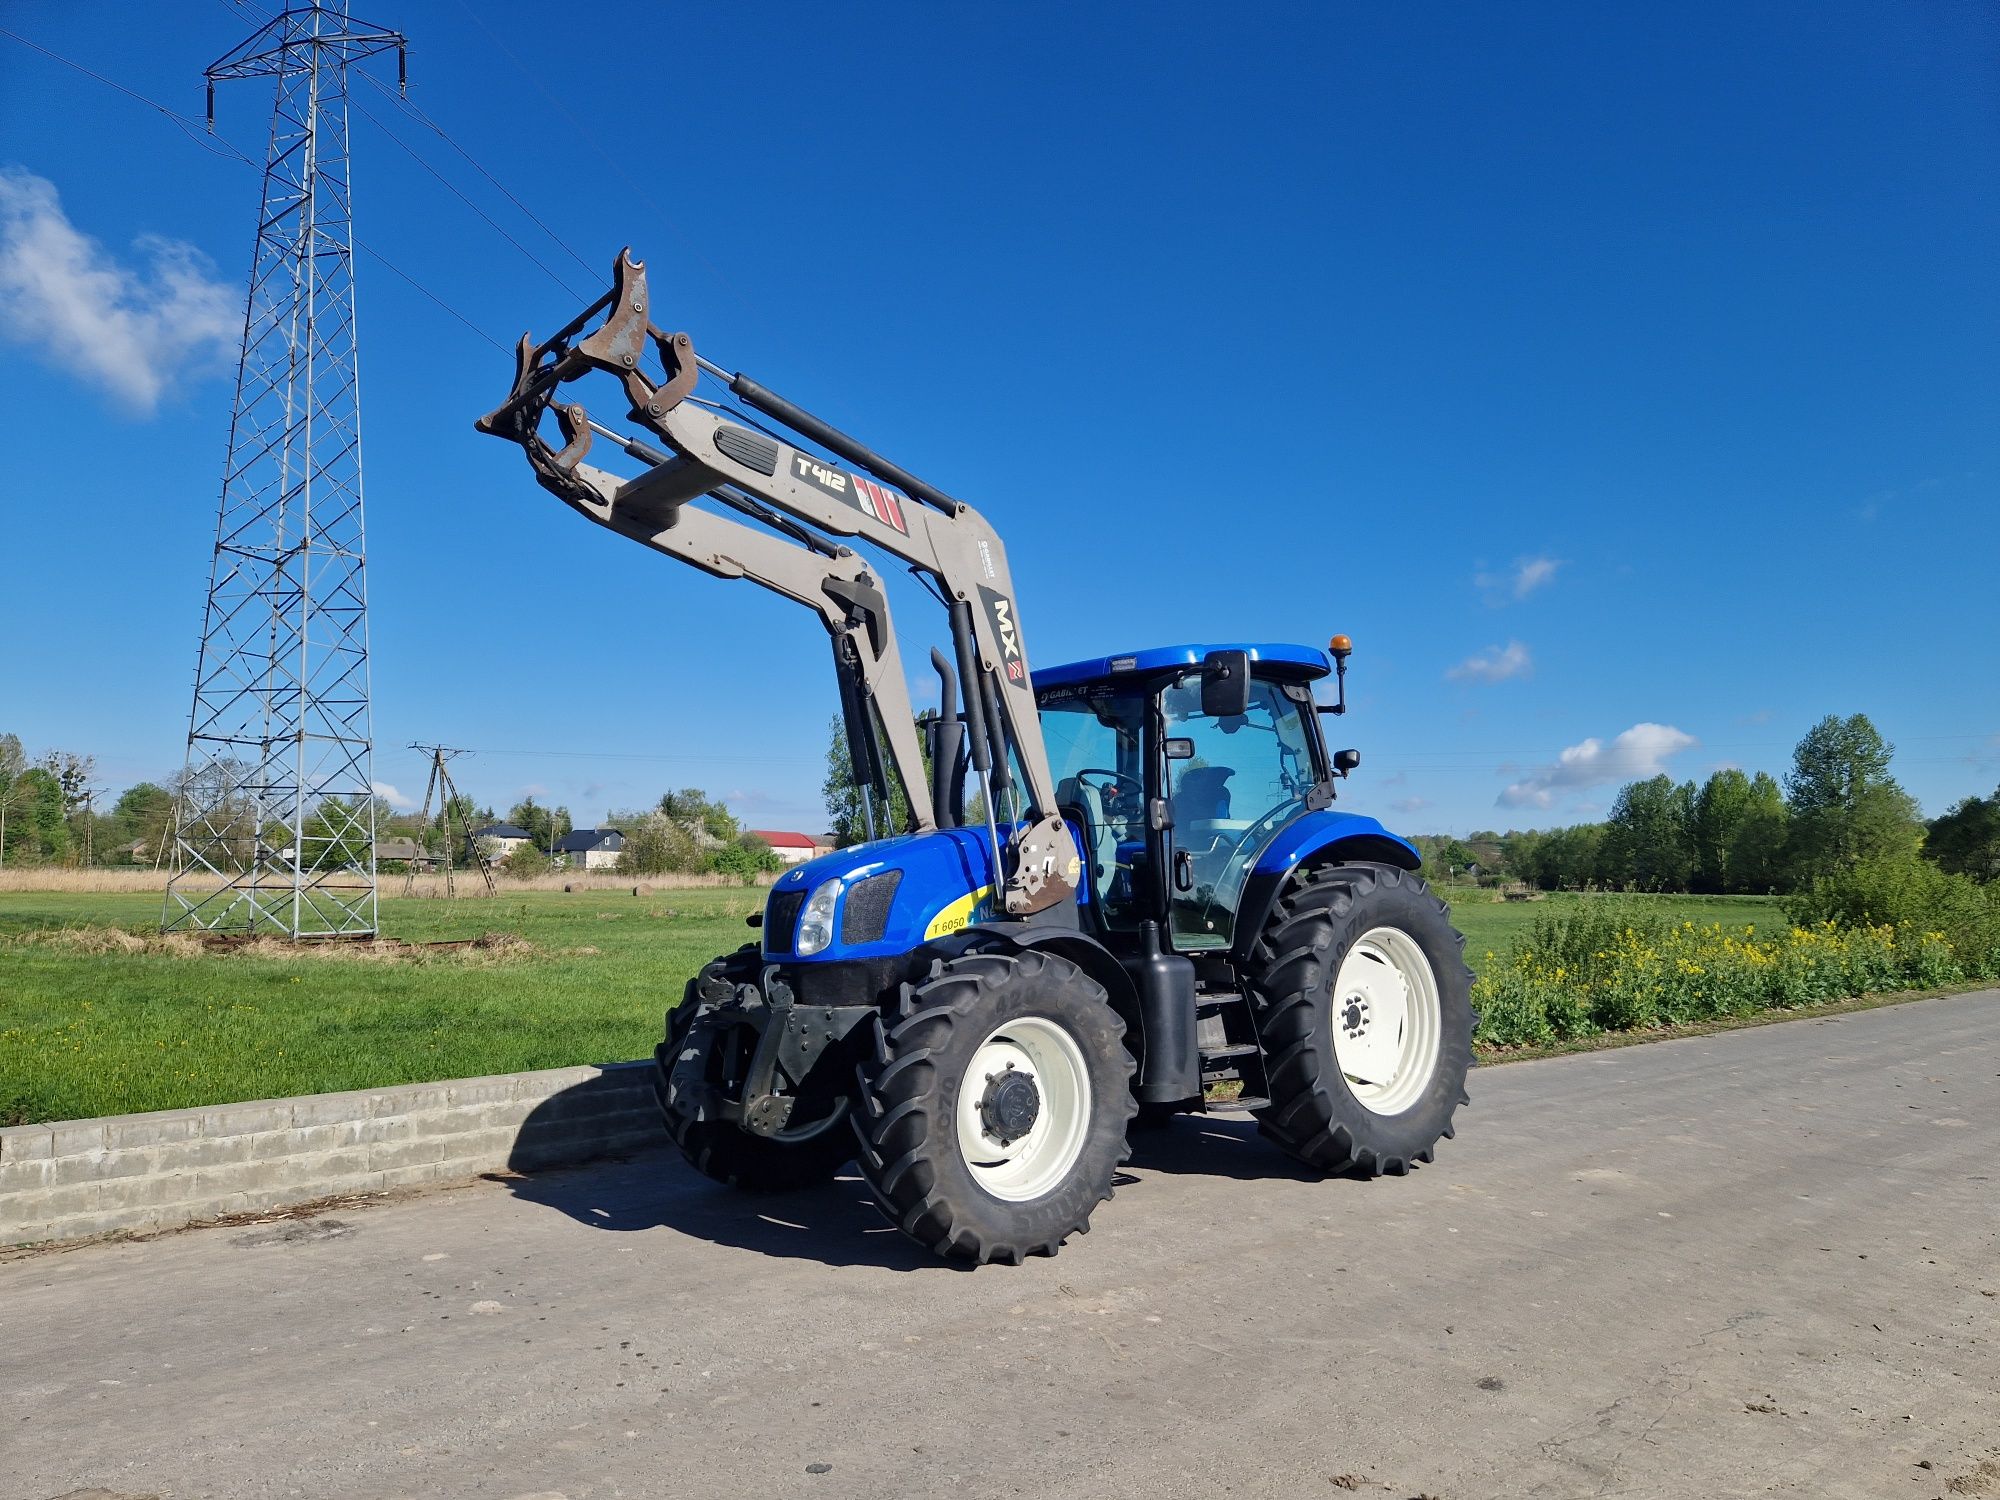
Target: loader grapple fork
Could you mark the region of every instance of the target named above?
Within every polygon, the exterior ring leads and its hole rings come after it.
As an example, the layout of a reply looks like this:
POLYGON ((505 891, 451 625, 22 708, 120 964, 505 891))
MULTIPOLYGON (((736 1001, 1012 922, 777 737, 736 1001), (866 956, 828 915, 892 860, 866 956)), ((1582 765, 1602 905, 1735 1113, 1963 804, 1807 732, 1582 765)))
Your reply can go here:
POLYGON ((633 419, 649 425, 678 405, 694 387, 701 370, 688 333, 665 333, 649 321, 645 270, 624 250, 615 263, 613 289, 555 335, 538 345, 525 333, 516 350, 516 376, 508 399, 474 424, 479 431, 513 440, 524 449, 542 485, 573 504, 591 494, 576 478, 576 468, 590 450, 593 436, 586 409, 580 404, 553 401, 561 385, 596 369, 615 375, 623 385, 633 419), (539 432, 541 415, 552 407, 565 444, 560 450, 551 447, 539 432), (650 379, 641 361, 649 345, 667 376, 661 383, 650 379), (583 325, 602 310, 607 320, 588 336, 576 337, 583 325))

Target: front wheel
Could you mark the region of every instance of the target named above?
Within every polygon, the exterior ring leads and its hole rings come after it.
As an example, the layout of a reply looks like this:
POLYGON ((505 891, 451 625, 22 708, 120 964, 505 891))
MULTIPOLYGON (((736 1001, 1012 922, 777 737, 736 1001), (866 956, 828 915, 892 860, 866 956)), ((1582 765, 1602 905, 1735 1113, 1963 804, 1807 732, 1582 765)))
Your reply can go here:
POLYGON ((1126 1156, 1126 1127, 1134 1108, 1129 1086, 1134 1063, 1123 1045, 1123 1026, 1100 986, 1073 963, 1041 951, 990 950, 938 961, 923 981, 905 986, 894 1016, 886 1018, 860 1071, 862 1090, 854 1121, 861 1143, 858 1165, 880 1205, 905 1233, 948 1259, 1018 1263, 1028 1254, 1052 1255, 1069 1234, 1086 1231, 1094 1207, 1111 1196, 1114 1172, 1126 1156))
POLYGON ((716 1090, 733 1091, 741 1084, 740 1071, 756 1044, 756 1033, 733 1019, 731 1005, 739 988, 755 985, 762 965, 757 946, 750 945, 709 962, 686 986, 683 1001, 667 1018, 665 1039, 657 1051, 654 1086, 668 1132, 691 1165, 710 1178, 752 1192, 782 1191, 828 1182, 852 1155, 852 1139, 844 1123, 847 1098, 834 1092, 844 1066, 839 1056, 827 1056, 802 1084, 797 1126, 778 1138, 756 1134, 728 1120, 709 1118, 708 1103, 716 1090))
POLYGON ((1253 952, 1253 984, 1260 1035, 1268 1063, 1272 1104, 1256 1113, 1263 1126, 1290 1154, 1327 1171, 1398 1174, 1432 1158, 1436 1141, 1449 1136, 1471 1062, 1471 973, 1462 959, 1463 938, 1450 925, 1448 908, 1416 875, 1385 865, 1356 863, 1307 871, 1282 896, 1253 952))

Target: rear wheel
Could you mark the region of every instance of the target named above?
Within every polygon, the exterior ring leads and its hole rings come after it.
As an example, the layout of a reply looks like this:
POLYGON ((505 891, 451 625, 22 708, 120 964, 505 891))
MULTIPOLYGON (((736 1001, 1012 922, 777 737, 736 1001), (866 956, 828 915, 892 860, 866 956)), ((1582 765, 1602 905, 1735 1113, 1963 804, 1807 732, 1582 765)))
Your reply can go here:
POLYGON ((797 1122, 776 1137, 757 1134, 728 1121, 707 1117, 705 1106, 715 1089, 732 1089, 755 1044, 755 1031, 746 1020, 734 1020, 731 1007, 740 986, 756 986, 763 961, 755 944, 711 961, 687 985, 682 1003, 667 1017, 666 1039, 656 1058, 655 1087, 669 1133, 693 1167, 711 1178, 749 1191, 776 1191, 815 1185, 829 1180, 853 1154, 853 1141, 845 1123, 848 1100, 834 1091, 850 1075, 842 1057, 826 1056, 807 1079, 794 1112, 797 1122))
POLYGON ((904 986, 895 1014, 882 1023, 874 1049, 861 1065, 862 1099, 853 1121, 861 1140, 859 1167, 881 1205, 904 1232, 949 1259, 1019 1263, 1028 1254, 1052 1255, 1069 1234, 1085 1231, 1094 1206, 1112 1196, 1112 1177, 1126 1154, 1126 1127, 1135 1107, 1129 1090, 1133 1063, 1123 1044, 1123 1027, 1101 987, 1077 966, 1058 956, 1035 951, 991 950, 938 961, 924 981, 904 986))
POLYGON ((1270 1079, 1272 1104, 1256 1113, 1267 1132, 1296 1157, 1325 1170, 1397 1175, 1432 1158, 1437 1139, 1449 1136, 1471 1062, 1471 975, 1462 958, 1463 938, 1450 925, 1448 909, 1416 875, 1385 865, 1351 864, 1308 871, 1282 896, 1253 952, 1253 989, 1270 1079))

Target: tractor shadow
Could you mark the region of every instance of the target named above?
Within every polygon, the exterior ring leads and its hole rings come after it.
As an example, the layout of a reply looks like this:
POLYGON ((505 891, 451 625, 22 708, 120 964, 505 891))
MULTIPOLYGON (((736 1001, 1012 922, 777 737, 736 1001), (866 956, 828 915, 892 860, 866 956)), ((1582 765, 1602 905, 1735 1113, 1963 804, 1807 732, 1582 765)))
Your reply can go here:
MULTIPOLYGON (((877 1208, 851 1162, 826 1186, 779 1193, 744 1193, 697 1174, 660 1133, 657 1145, 641 1138, 626 1154, 573 1165, 557 1164, 550 1151, 547 1125, 571 1113, 559 1096, 545 1105, 553 1119, 538 1123, 541 1107, 525 1121, 506 1173, 493 1175, 516 1198, 560 1213, 589 1228, 613 1234, 663 1230, 774 1258, 815 1261, 834 1267, 871 1267, 900 1272, 968 1270, 941 1260, 902 1235, 877 1208)), ((1294 1161, 1257 1133, 1255 1122, 1240 1114, 1177 1117, 1165 1126, 1131 1133, 1132 1155, 1116 1180, 1119 1186, 1144 1185, 1134 1172, 1283 1181, 1313 1181, 1322 1175, 1294 1161)))
POLYGON ((1329 1175, 1297 1161, 1260 1133, 1256 1121, 1244 1113, 1232 1112, 1178 1115, 1163 1125, 1147 1129, 1133 1128, 1127 1138, 1132 1152, 1125 1165, 1128 1171, 1245 1180, 1312 1182, 1323 1180, 1329 1175))
POLYGON ((789 1260, 818 1261, 832 1267, 869 1267, 904 1272, 957 1270, 902 1235, 877 1209, 851 1163, 827 1186, 777 1193, 745 1193, 700 1176, 670 1144, 629 1157, 499 1179, 517 1198, 555 1210, 588 1227, 611 1233, 634 1233, 662 1229, 726 1247, 789 1260))
POLYGON ((563 1214, 582 1225, 612 1234, 665 1230, 716 1244, 785 1259, 817 1260, 832 1266, 866 1266, 905 1271, 950 1268, 902 1235, 879 1211, 851 1163, 827 1186, 777 1193, 745 1193, 698 1174, 670 1142, 654 1103, 648 1067, 613 1069, 540 1101, 518 1127, 505 1172, 491 1176, 517 1198, 563 1214))

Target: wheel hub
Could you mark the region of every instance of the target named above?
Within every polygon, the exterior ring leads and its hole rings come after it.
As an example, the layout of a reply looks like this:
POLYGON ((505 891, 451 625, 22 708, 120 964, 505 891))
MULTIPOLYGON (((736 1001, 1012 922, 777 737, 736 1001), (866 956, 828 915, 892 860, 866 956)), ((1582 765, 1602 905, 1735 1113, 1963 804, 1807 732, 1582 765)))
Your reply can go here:
POLYGON ((1005 1145, 1027 1134, 1041 1114, 1041 1095, 1033 1076, 1014 1069, 1011 1063, 1001 1071, 988 1077, 987 1085, 979 1103, 979 1113, 985 1132, 1005 1145))
POLYGON ((1068 1026, 1051 1017, 1028 1015, 1002 1022, 978 1047, 960 1079, 954 1110, 958 1150, 975 1183, 985 1192, 1005 1202, 1029 1202, 1044 1196, 1066 1177, 1083 1151, 1092 1121, 1091 1085, 1083 1046, 1068 1026))
POLYGON ((1370 1014, 1369 1000, 1363 995, 1356 994, 1347 999, 1342 1015, 1343 1033, 1349 1038, 1358 1039, 1367 1031, 1370 1014))

